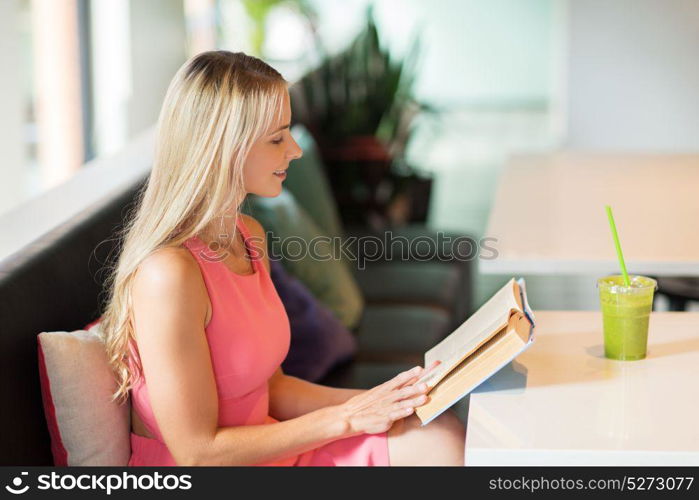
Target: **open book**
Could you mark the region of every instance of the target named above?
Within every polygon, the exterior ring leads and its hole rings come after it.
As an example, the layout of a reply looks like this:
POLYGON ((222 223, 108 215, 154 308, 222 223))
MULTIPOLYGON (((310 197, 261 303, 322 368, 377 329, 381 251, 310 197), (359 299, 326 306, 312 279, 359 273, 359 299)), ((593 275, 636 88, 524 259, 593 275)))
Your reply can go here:
POLYGON ((418 382, 426 382, 430 388, 428 395, 430 401, 414 410, 424 426, 482 383, 527 348, 534 340, 534 317, 527 301, 524 279, 512 279, 459 327, 425 354, 425 367, 438 360, 442 363, 418 382))

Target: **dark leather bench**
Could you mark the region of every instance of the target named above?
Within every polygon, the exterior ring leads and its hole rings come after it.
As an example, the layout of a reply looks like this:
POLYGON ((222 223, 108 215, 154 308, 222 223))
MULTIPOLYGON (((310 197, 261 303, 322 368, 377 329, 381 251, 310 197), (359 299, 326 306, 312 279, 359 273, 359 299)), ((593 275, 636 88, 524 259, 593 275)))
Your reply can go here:
POLYGON ((110 254, 114 255, 117 242, 113 236, 124 219, 137 192, 145 179, 100 203, 96 204, 0 263, 0 317, 4 320, 0 336, 0 361, 4 375, 0 380, 3 408, 1 412, 0 459, 2 465, 53 465, 48 432, 42 404, 39 380, 37 350, 37 335, 43 331, 64 331, 79 330, 100 315, 103 295, 104 267, 110 254))

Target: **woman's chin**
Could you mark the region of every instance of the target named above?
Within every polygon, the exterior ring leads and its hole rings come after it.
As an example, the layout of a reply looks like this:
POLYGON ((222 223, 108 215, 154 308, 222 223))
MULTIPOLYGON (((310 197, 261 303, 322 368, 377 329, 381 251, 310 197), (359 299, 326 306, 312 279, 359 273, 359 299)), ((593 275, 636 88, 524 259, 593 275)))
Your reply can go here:
POLYGON ((279 196, 282 192, 282 184, 278 181, 276 186, 264 186, 266 188, 253 191, 252 194, 263 197, 275 197, 279 196))

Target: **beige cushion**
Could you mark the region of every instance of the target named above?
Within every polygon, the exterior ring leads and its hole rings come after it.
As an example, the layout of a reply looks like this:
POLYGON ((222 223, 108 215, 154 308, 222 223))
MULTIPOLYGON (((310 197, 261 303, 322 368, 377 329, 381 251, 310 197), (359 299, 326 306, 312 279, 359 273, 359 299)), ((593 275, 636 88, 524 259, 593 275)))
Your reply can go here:
POLYGON ((121 405, 109 400, 117 385, 107 362, 106 353, 99 331, 99 324, 89 330, 46 332, 38 334, 39 365, 44 407, 51 438, 55 465, 84 466, 126 466, 130 457, 130 401, 121 405))

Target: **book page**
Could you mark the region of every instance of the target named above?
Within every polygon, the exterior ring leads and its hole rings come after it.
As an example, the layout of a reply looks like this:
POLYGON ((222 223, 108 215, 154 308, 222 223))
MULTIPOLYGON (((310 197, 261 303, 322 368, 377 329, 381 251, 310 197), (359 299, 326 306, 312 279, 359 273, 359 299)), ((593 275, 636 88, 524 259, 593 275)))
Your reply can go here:
POLYGON ((533 312, 528 302, 526 291, 526 287, 524 279, 520 278, 516 282, 519 288, 521 299, 522 310, 525 314, 533 328, 535 325, 535 320, 533 312))
POLYGON ((419 382, 425 382, 432 388, 451 370, 467 356, 485 342, 494 334, 505 327, 508 323, 512 310, 522 311, 521 303, 517 300, 520 294, 515 280, 511 279, 477 311, 447 337, 425 354, 425 367, 430 366, 435 360, 441 360, 441 365, 434 371, 419 382))

